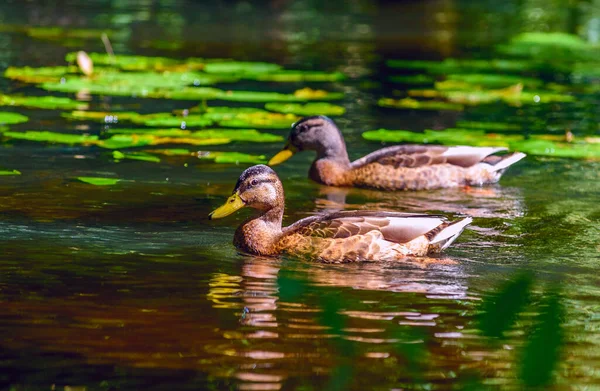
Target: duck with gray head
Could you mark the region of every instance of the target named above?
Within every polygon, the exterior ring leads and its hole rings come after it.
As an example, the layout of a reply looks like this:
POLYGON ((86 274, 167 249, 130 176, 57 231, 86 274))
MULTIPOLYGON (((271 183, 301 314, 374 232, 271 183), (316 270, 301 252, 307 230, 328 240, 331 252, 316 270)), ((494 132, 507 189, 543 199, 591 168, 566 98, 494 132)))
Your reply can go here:
POLYGON ((313 216, 302 219, 287 227, 282 227, 285 200, 282 184, 275 172, 266 165, 256 165, 245 170, 241 175, 235 187, 232 195, 225 204, 215 210, 209 215, 210 219, 222 218, 246 206, 258 210, 258 215, 249 218, 240 225, 234 234, 234 245, 243 252, 257 255, 274 256, 285 253, 326 262, 336 262, 399 260, 411 256, 421 256, 442 251, 450 245, 470 222, 471 218, 450 222, 441 216, 378 211, 346 211, 313 216))
POLYGON ((525 154, 517 152, 500 156, 494 154, 507 149, 503 147, 444 146, 436 145, 398 145, 380 149, 353 162, 350 162, 342 134, 333 121, 325 116, 305 117, 293 125, 287 143, 284 148, 268 162, 272 166, 284 162, 298 151, 309 150, 316 151, 317 155, 309 171, 310 178, 320 183, 332 186, 349 186, 390 190, 422 190, 473 185, 482 185, 498 182, 501 176, 508 167, 525 157, 525 154))

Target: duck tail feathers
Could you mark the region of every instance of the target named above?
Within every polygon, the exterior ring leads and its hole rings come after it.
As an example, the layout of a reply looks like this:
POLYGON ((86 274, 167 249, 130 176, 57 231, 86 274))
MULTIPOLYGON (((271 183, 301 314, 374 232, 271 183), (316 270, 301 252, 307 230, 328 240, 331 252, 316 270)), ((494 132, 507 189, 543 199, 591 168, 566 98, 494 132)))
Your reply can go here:
POLYGON ((526 157, 526 153, 517 152, 504 156, 500 161, 493 165, 490 165, 488 169, 492 172, 499 172, 501 173, 510 166, 517 162, 526 157))
POLYGON ((432 238, 429 244, 440 252, 448 247, 458 238, 468 224, 469 225, 472 221, 472 217, 468 217, 461 220, 451 223, 445 227, 432 238))

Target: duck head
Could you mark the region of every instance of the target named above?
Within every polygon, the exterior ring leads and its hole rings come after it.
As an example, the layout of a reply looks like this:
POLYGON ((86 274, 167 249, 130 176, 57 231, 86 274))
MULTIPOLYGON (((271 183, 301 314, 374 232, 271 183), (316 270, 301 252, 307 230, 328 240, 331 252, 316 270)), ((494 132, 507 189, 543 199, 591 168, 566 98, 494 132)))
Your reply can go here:
POLYGON ((317 152, 317 159, 321 158, 348 159, 344 140, 339 130, 333 120, 325 116, 313 116, 311 117, 306 117, 293 124, 287 143, 281 151, 271 158, 268 164, 272 166, 279 164, 287 160, 297 152, 305 150, 312 150, 317 152))
POLYGON ((249 168, 244 171, 239 178, 231 196, 223 205, 209 214, 209 219, 217 219, 225 217, 246 206, 260 211, 265 212, 275 209, 283 211, 284 201, 284 194, 282 185, 280 180, 274 171, 269 167, 265 165, 257 165, 249 168))

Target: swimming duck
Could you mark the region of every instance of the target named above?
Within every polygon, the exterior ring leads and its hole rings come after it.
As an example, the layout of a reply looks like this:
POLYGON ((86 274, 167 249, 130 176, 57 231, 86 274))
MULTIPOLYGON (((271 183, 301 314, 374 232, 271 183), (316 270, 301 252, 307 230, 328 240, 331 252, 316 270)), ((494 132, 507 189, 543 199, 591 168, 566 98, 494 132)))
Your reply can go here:
POLYGON ((282 163, 298 151, 313 150, 317 152, 317 156, 309 171, 310 178, 320 183, 332 186, 350 186, 391 190, 419 190, 474 185, 482 185, 497 182, 508 167, 526 156, 522 153, 515 153, 499 156, 493 154, 507 149, 502 147, 441 146, 437 145, 397 145, 377 150, 353 162, 350 162, 343 137, 336 125, 330 118, 323 116, 305 117, 293 125, 286 146, 268 162, 270 166, 282 163))
POLYGON ((263 165, 256 165, 245 170, 241 175, 233 191, 233 195, 220 207, 215 210, 208 216, 211 220, 225 217, 246 206, 258 210, 258 215, 249 218, 238 227, 235 233, 233 243, 242 252, 266 256, 274 256, 285 253, 333 263, 355 261, 397 260, 410 256, 421 256, 442 251, 452 243, 473 219, 467 218, 453 222, 449 222, 441 216, 378 211, 346 211, 312 216, 302 219, 287 227, 281 228, 284 210, 284 192, 280 179, 270 167, 263 165))

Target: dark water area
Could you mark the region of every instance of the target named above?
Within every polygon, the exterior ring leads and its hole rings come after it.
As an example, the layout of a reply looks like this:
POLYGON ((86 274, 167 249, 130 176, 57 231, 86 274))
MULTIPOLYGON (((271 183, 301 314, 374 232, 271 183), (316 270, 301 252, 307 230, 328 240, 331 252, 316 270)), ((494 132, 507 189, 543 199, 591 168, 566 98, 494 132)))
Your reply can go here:
MULTIPOLYGON (((378 390, 523 389, 520 372, 524 348, 536 339, 536 323, 550 293, 558 290, 565 315, 560 318, 560 359, 548 389, 580 390, 600 388, 600 165, 598 161, 529 156, 510 169, 497 185, 410 193, 328 188, 306 179, 312 154, 300 154, 276 169, 286 191, 285 225, 323 210, 368 209, 438 213, 448 216, 471 215, 475 221, 442 257, 399 262, 329 265, 300 261, 291 257, 267 258, 239 255, 231 243, 235 228, 251 213, 245 210, 224 220, 209 221, 206 215, 229 196, 240 173, 250 165, 218 164, 186 156, 167 156, 159 163, 130 160, 116 162, 108 151, 93 147, 6 141, 0 145, 0 166, 20 170, 21 176, 0 176, 0 388, 10 390, 166 390, 211 389, 272 390, 371 389, 378 390), (531 277, 531 303, 501 340, 484 337, 477 323, 482 304, 522 272, 531 277), (80 176, 110 176, 125 179, 114 186, 93 186, 73 179, 80 176)), ((116 53, 186 58, 195 57, 274 62, 291 69, 345 72, 347 80, 313 86, 344 93, 345 114, 337 119, 353 159, 381 147, 381 143, 364 141, 362 132, 378 128, 419 130, 452 128, 466 114, 449 111, 394 110, 376 106, 377 100, 398 88, 387 82, 390 71, 384 64, 389 59, 438 60, 450 57, 479 58, 489 56, 493 46, 523 31, 557 31, 575 33, 597 43, 600 32, 600 4, 596 1, 403 1, 399 2, 239 1, 6 1, 0 4, 0 26, 56 26, 66 29, 107 29, 116 53)), ((577 103, 540 105, 533 108, 492 104, 476 112, 481 118, 519 118, 530 134, 543 129, 561 133, 567 120, 576 135, 598 136, 600 93, 583 95, 577 103)), ((101 39, 46 39, 0 28, 0 67, 63 65, 66 53, 73 51, 104 52, 101 39)), ((10 128, 70 133, 103 131, 105 124, 73 122, 59 116, 61 111, 3 107, 30 116, 30 121, 10 128)), ((128 110, 147 113, 189 108, 198 102, 95 96, 89 101, 91 111, 128 110)), ((273 156, 282 143, 239 143, 201 148, 273 156)), ((276 84, 241 81, 227 88, 289 92, 311 83, 276 84)), ((46 95, 42 89, 0 78, 2 93, 46 95)), ((269 131, 286 137, 288 128, 269 131)))

